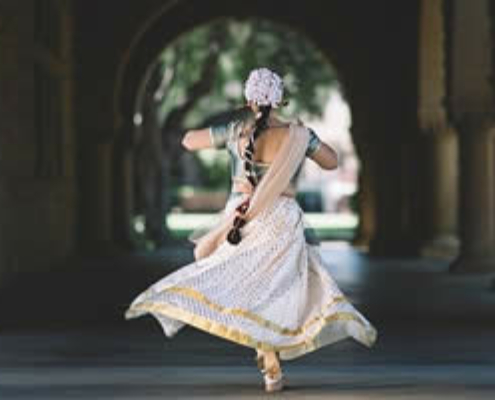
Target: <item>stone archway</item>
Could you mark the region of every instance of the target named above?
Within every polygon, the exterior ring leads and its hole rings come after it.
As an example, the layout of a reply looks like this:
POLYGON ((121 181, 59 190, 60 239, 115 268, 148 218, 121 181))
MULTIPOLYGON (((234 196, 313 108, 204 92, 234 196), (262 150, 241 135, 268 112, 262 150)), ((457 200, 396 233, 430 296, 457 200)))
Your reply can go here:
MULTIPOLYGON (((134 129, 131 120, 135 111, 135 105, 130 103, 141 95, 143 85, 149 74, 150 69, 159 53, 163 51, 163 47, 183 32, 178 30, 174 35, 170 35, 168 40, 164 40, 164 35, 159 35, 161 41, 155 41, 152 46, 145 46, 146 40, 153 40, 157 33, 153 28, 154 24, 158 24, 158 28, 164 26, 158 21, 172 17, 168 14, 174 10, 167 7, 161 14, 160 19, 155 16, 151 18, 154 23, 145 24, 148 30, 140 31, 131 45, 130 50, 126 55, 119 74, 121 80, 117 87, 117 93, 125 88, 128 94, 123 97, 116 94, 115 99, 118 105, 121 99, 121 112, 117 113, 117 125, 126 126, 128 131, 123 133, 124 138, 131 136, 130 130, 134 129), (142 76, 135 75, 130 71, 142 71, 147 68, 142 76), (129 84, 124 83, 129 78, 129 84), (143 53, 139 50, 143 46, 143 53), (137 78, 141 79, 140 84, 137 78), (134 94, 130 90, 135 90, 134 94), (145 65, 147 60, 149 64, 145 65)), ((132 184, 129 177, 124 175, 130 173, 129 169, 132 168, 132 152, 121 147, 118 152, 124 151, 126 155, 120 159, 121 164, 115 167, 127 172, 120 176, 124 184, 123 189, 124 195, 119 194, 120 208, 115 208, 121 213, 117 219, 123 225, 121 231, 129 231, 129 217, 132 207, 132 184), (126 204, 122 208, 122 198, 126 204)), ((362 242, 370 239, 371 235, 373 216, 373 209, 371 200, 372 194, 368 178, 363 178, 368 188, 361 203, 365 213, 360 213, 365 215, 359 237, 362 242)), ((300 29, 291 25, 290 30, 300 29)), ((326 48, 326 56, 327 60, 329 52, 326 48)), ((308 35, 299 31, 299 33, 307 37, 308 35)))
POLYGON ((412 157, 416 145, 413 139, 417 133, 417 35, 418 13, 417 4, 400 5, 390 0, 371 4, 354 1, 327 4, 310 1, 303 7, 287 7, 282 14, 276 5, 258 0, 247 2, 216 0, 210 3, 195 1, 178 1, 140 5, 125 2, 118 11, 105 4, 99 6, 98 20, 101 26, 110 17, 115 27, 112 31, 91 29, 95 23, 84 8, 78 18, 83 21, 80 29, 88 36, 79 53, 83 63, 77 74, 79 94, 77 106, 93 118, 79 118, 78 131, 92 134, 84 138, 80 167, 82 201, 81 228, 83 242, 95 242, 94 229, 101 229, 100 240, 125 242, 128 225, 125 220, 128 178, 126 152, 131 137, 133 103, 139 83, 148 65, 169 40, 197 24, 225 16, 240 18, 257 16, 290 26, 305 33, 332 61, 341 75, 352 110, 354 127, 352 131, 357 151, 367 170, 367 198, 373 197, 374 201, 364 200, 363 204, 368 205, 369 224, 363 228, 363 237, 381 254, 411 254, 415 241, 410 238, 417 235, 414 216, 417 212, 414 200, 418 184, 410 177, 417 161, 412 157), (93 80, 96 68, 98 72, 98 98, 94 102, 85 84, 93 80), (102 34, 107 35, 101 45, 95 40, 102 34), (83 56, 96 53, 102 56, 98 59, 83 56), (108 49, 107 43, 115 43, 108 49))

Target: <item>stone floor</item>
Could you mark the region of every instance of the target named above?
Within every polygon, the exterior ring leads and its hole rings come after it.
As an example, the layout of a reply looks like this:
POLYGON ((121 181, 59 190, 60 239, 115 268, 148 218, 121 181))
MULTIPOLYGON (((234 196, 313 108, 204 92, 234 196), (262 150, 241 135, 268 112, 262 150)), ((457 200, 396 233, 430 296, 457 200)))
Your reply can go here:
MULTIPOLYGON (((322 399, 495 399, 495 292, 491 285, 494 274, 452 275, 447 273, 448 261, 420 260, 372 260, 360 253, 336 244, 323 248, 330 272, 347 295, 378 329, 378 339, 374 347, 369 349, 355 341, 348 339, 284 364, 288 386, 284 393, 268 396, 263 393, 260 376, 254 365, 253 351, 191 328, 184 329, 174 339, 166 339, 156 321, 150 316, 117 324, 58 327, 0 329, 0 400, 119 399, 252 399, 263 398, 322 399)), ((33 307, 33 313, 43 312, 33 307)))

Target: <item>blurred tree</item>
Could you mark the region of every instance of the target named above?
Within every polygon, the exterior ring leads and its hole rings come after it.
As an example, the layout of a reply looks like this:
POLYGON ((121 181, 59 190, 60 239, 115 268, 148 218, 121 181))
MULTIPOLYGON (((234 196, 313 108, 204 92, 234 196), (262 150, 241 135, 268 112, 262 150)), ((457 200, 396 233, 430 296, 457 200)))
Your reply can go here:
MULTIPOLYGON (((167 194, 174 184, 174 179, 180 176, 181 171, 177 169, 179 158, 183 151, 180 145, 180 140, 186 128, 203 126, 212 116, 223 114, 228 110, 243 104, 243 83, 251 69, 266 66, 283 76, 289 105, 281 110, 284 115, 321 116, 332 86, 338 82, 331 66, 309 39, 299 32, 282 25, 275 24, 267 20, 253 19, 242 20, 222 19, 197 28, 182 35, 162 52, 146 86, 148 99, 141 102, 142 130, 140 136, 141 147, 157 150, 156 146, 160 142, 161 156, 159 161, 143 152, 143 157, 138 157, 138 163, 151 165, 160 172, 151 173, 149 168, 139 168, 156 179, 141 178, 140 190, 142 199, 144 193, 148 193, 147 199, 141 203, 145 210, 140 210, 148 216, 145 226, 154 232, 149 236, 158 246, 167 240, 167 232, 163 222, 170 207, 170 199, 167 194), (161 136, 160 140, 156 139, 158 129, 161 136), (152 189, 143 186, 160 186, 152 189), (146 129, 154 132, 147 135, 146 129)), ((219 185, 218 164, 215 164, 214 184, 219 185)), ((190 163, 190 168, 199 168, 200 163, 190 163)))

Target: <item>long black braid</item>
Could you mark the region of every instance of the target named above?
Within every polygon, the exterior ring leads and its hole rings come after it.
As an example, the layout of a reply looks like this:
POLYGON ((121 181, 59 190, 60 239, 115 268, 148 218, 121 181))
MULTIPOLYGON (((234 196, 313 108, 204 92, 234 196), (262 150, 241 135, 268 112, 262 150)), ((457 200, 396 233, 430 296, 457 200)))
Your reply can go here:
MULTIPOLYGON (((259 181, 259 179, 254 166, 254 145, 256 140, 263 131, 267 128, 269 115, 272 107, 269 104, 268 106, 259 106, 260 116, 256 118, 255 124, 253 132, 249 135, 247 144, 244 151, 244 168, 246 172, 246 176, 252 187, 253 192, 259 181)), ((250 197, 248 198, 236 208, 240 215, 236 216, 232 227, 227 236, 227 240, 234 245, 238 244, 241 240, 240 228, 245 225, 246 222, 244 216, 249 206, 250 197)))

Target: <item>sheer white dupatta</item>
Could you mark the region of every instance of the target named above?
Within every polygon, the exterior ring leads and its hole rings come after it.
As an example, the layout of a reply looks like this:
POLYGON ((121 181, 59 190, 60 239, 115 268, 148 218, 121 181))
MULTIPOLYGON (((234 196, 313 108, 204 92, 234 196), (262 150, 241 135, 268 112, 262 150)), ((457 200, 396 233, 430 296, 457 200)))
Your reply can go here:
MULTIPOLYGON (((297 123, 291 123, 288 132, 268 170, 263 176, 251 197, 250 205, 245 215, 247 223, 254 218, 264 209, 271 206, 276 199, 283 193, 290 184, 290 180, 295 173, 300 164, 304 160, 309 138, 309 133, 307 129, 304 125, 297 123)), ((223 214, 218 224, 203 235, 198 237, 191 237, 191 239, 196 245, 194 251, 195 258, 198 260, 208 256, 225 240, 228 233, 231 228, 237 212, 234 210, 227 214, 223 214)))

